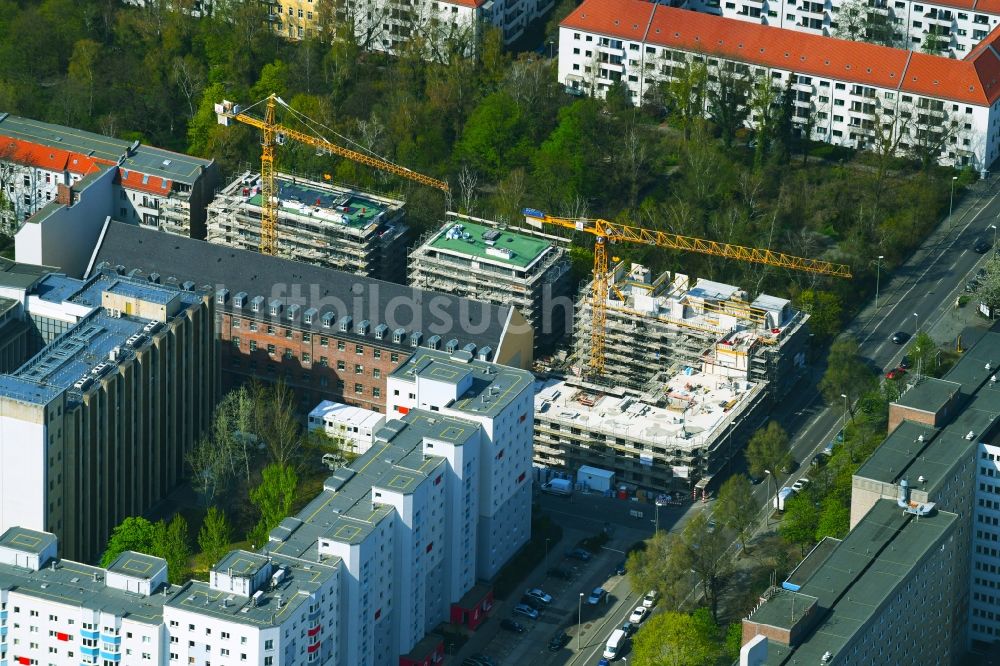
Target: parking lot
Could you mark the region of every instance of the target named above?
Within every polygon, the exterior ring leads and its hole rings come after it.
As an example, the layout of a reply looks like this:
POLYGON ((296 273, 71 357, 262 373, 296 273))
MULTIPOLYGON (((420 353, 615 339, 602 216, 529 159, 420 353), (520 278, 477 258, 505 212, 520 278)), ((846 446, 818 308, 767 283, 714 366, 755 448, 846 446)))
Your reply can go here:
MULTIPOLYGON (((564 553, 589 533, 566 529, 558 549, 550 554, 548 560, 527 578, 524 589, 539 588, 553 597, 549 604, 537 604, 541 609, 536 620, 511 612, 522 599, 519 594, 497 603, 488 622, 477 633, 490 636, 485 642, 477 641, 474 652, 488 655, 501 664, 535 664, 552 666, 566 664, 596 664, 610 634, 622 625, 642 597, 631 590, 627 576, 617 574, 616 570, 625 557, 624 550, 642 536, 635 530, 619 530, 607 544, 587 562, 566 558, 564 553), (522 634, 500 628, 504 618, 514 619, 525 628, 522 634), (597 605, 587 604, 587 598, 595 587, 602 587, 607 593, 597 605), (564 631, 569 640, 559 650, 550 650, 550 641, 564 631), (554 567, 572 572, 572 580, 566 580, 547 574, 554 567)), ((463 655, 472 654, 473 650, 463 650, 463 655)))

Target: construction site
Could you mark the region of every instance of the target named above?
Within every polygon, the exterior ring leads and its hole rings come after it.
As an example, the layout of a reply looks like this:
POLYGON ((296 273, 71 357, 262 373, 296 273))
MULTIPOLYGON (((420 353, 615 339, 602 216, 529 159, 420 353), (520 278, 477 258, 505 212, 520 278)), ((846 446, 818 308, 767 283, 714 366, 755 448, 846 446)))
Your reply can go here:
POLYGON ((576 312, 572 364, 568 378, 549 378, 536 387, 534 464, 552 471, 570 472, 584 465, 612 471, 619 483, 659 491, 704 491, 718 472, 741 450, 751 433, 765 421, 768 406, 801 376, 809 337, 805 324, 809 315, 795 310, 787 300, 763 294, 752 300, 739 287, 668 272, 655 276, 643 265, 620 263, 608 270, 603 329, 594 330, 592 284, 583 290, 576 312), (596 373, 592 360, 596 351, 602 355, 602 371, 596 373))
MULTIPOLYGON (((282 257, 365 276, 400 283, 404 283, 407 229, 403 201, 285 174, 276 174, 277 224, 276 254, 282 257)), ((207 241, 254 251, 261 245, 262 198, 260 174, 248 171, 221 190, 207 209, 207 241)))
MULTIPOLYGON (((793 308, 788 300, 762 294, 750 301, 745 291, 736 286, 665 272, 654 278, 650 270, 642 265, 621 262, 609 271, 604 333, 602 381, 609 385, 645 390, 652 384, 666 384, 672 376, 688 368, 722 373, 756 383, 768 383, 771 394, 782 395, 798 377, 805 362, 808 333, 804 325, 809 316, 793 308)), ((593 323, 592 298, 580 298, 575 319, 574 356, 578 373, 589 367, 593 353, 592 336, 593 323)))
POLYGON ((409 255, 409 278, 410 286, 449 293, 476 300, 516 307, 531 325, 535 333, 535 350, 548 349, 561 340, 569 327, 568 322, 572 314, 572 286, 566 249, 547 236, 500 228, 485 220, 448 212, 448 219, 440 228, 421 239, 409 255))

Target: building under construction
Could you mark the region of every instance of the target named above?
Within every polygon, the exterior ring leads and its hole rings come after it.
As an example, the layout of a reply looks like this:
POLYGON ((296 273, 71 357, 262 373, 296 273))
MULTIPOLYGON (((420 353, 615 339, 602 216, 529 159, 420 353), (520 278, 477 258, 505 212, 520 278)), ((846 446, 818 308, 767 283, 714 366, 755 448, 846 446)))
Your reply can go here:
POLYGON ((412 287, 441 291, 476 300, 516 307, 534 329, 536 350, 547 350, 569 330, 573 311, 569 260, 566 251, 551 238, 540 234, 498 228, 486 220, 450 213, 449 219, 441 228, 422 239, 420 245, 411 251, 409 259, 409 280, 412 287))
MULTIPOLYGON (((745 291, 731 285, 700 279, 692 280, 686 275, 666 272, 654 278, 649 270, 642 265, 620 263, 610 271, 604 344, 605 363, 603 379, 607 384, 644 390, 687 368, 722 372, 755 383, 767 383, 770 395, 781 395, 789 388, 804 367, 808 333, 803 325, 809 316, 792 308, 790 301, 764 294, 750 301, 745 291)), ((576 369, 585 375, 593 352, 591 299, 583 296, 579 303, 576 317, 575 346, 576 369)), ((584 294, 592 293, 589 285, 584 294)))
MULTIPOLYGON (((398 283, 404 283, 407 227, 404 221, 403 202, 369 193, 360 193, 346 188, 278 173, 276 180, 278 195, 277 256, 398 283)), ((222 190, 207 208, 207 241, 255 251, 260 246, 261 200, 259 173, 246 172, 222 190)))

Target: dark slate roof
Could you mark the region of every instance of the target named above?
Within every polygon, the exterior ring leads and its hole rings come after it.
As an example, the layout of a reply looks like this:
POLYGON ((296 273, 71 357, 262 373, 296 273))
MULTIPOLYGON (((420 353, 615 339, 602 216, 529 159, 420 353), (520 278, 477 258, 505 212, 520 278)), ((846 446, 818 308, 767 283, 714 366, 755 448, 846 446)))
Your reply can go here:
POLYGON ((512 307, 479 302, 444 293, 418 289, 330 269, 141 228, 111 220, 97 248, 87 275, 92 274, 105 264, 127 274, 138 269, 137 278, 157 275, 160 282, 181 285, 189 280, 198 286, 209 285, 217 293, 223 289, 228 291, 225 305, 216 308, 233 312, 233 297, 241 292, 247 293, 247 303, 241 310, 251 319, 251 301, 257 296, 264 297, 262 312, 253 318, 279 320, 295 328, 329 333, 333 337, 375 340, 375 328, 384 323, 389 327, 381 341, 388 347, 411 348, 410 332, 420 331, 423 346, 433 334, 440 336, 442 350, 451 339, 458 339, 458 350, 471 343, 479 349, 491 347, 490 361, 499 346, 512 307), (392 343, 392 332, 401 327, 408 333, 400 346, 392 343), (272 318, 268 313, 270 304, 276 300, 283 304, 281 315, 272 318), (340 333, 340 322, 344 316, 351 316, 350 335, 340 333), (333 326, 322 327, 322 314, 335 311, 333 326), (304 314, 311 308, 317 308, 312 324, 304 324, 304 314), (357 333, 357 325, 366 320, 370 323, 367 334, 357 333), (289 305, 299 305, 294 320, 288 321, 289 305))

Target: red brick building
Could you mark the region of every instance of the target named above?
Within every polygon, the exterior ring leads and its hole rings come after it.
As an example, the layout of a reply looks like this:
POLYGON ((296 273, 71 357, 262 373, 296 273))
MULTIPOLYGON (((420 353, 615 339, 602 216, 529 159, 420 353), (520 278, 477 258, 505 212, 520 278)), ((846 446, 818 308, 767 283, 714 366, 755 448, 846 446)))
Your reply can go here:
POLYGON ((486 360, 527 369, 532 363, 533 331, 515 308, 472 301, 449 294, 427 291, 260 254, 154 232, 118 222, 109 222, 91 262, 91 271, 105 265, 155 281, 189 287, 209 285, 216 291, 216 330, 224 391, 254 377, 266 382, 282 378, 295 390, 303 412, 325 399, 385 412, 385 378, 418 347, 425 346, 445 350, 465 349, 486 360))

